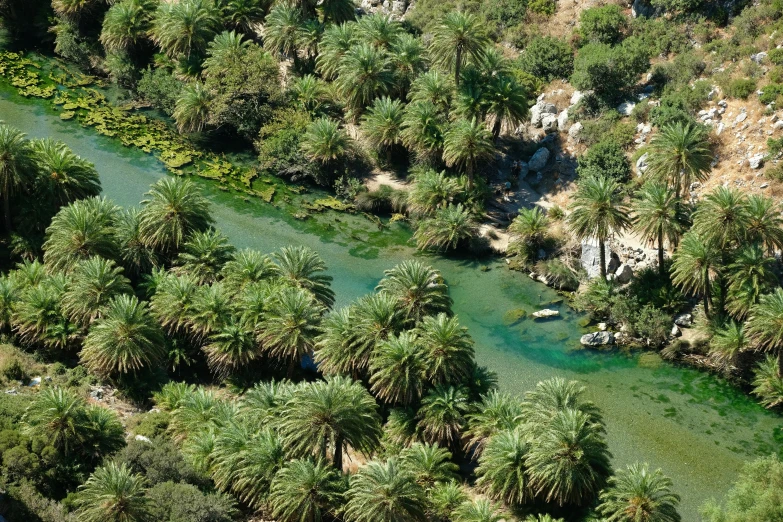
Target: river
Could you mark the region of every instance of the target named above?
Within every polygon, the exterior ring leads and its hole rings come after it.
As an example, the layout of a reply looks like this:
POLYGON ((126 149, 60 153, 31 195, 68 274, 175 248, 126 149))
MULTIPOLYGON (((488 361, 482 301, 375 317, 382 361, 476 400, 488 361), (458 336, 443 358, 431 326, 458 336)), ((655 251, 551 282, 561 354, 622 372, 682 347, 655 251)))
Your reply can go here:
MULTIPOLYGON (((403 224, 394 224, 382 231, 363 217, 329 212, 301 222, 261 201, 249 201, 218 189, 213 182, 196 180, 212 202, 217 225, 236 246, 269 251, 290 244, 308 245, 320 253, 328 265, 340 306, 372 290, 386 269, 411 256, 420 256, 441 271, 449 285, 456 313, 475 339, 477 361, 498 373, 501 390, 520 395, 542 380, 556 375, 584 382, 588 395, 603 411, 615 467, 641 460, 661 469, 674 480, 675 491, 683 497, 680 511, 684 521, 698 521, 698 508, 707 498, 724 496, 744 461, 780 450, 783 445, 783 422, 779 416, 769 413, 739 391, 714 376, 664 363, 655 354, 625 354, 614 351, 597 352, 579 349, 580 317, 563 304, 547 306, 561 311, 562 319, 541 323, 526 319, 514 322, 509 311, 521 308, 530 313, 558 297, 555 293, 521 274, 507 270, 502 260, 451 259, 417 254, 408 242, 410 234, 403 224)), ((0 89, 0 119, 35 138, 50 137, 63 141, 81 156, 94 163, 101 176, 103 194, 123 206, 137 205, 151 184, 168 173, 156 159, 72 122, 63 121, 40 100, 29 100, 0 89)))

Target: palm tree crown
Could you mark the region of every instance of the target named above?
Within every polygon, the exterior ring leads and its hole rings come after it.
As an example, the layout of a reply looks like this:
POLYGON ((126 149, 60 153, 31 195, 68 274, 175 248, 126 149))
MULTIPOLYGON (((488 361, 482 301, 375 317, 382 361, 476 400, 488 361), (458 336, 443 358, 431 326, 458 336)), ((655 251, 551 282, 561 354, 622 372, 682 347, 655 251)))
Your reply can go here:
POLYGON ((707 138, 702 126, 695 124, 689 124, 675 123, 664 127, 651 141, 648 174, 666 183, 675 190, 675 197, 679 198, 683 191, 688 189, 693 181, 704 181, 708 175, 711 166, 712 156, 707 138))
POLYGON ((600 495, 601 503, 597 510, 606 517, 606 522, 679 522, 681 519, 676 509, 680 499, 678 495, 671 492, 672 482, 668 477, 664 476, 660 468, 650 473, 647 464, 641 465, 636 463, 617 473, 609 482, 609 487, 600 495))
POLYGON ((483 55, 489 40, 481 28, 479 20, 473 15, 460 12, 451 12, 442 19, 433 32, 432 42, 430 46, 430 54, 434 62, 446 68, 454 70, 454 81, 458 89, 459 88, 461 68, 468 59, 478 61, 483 55))

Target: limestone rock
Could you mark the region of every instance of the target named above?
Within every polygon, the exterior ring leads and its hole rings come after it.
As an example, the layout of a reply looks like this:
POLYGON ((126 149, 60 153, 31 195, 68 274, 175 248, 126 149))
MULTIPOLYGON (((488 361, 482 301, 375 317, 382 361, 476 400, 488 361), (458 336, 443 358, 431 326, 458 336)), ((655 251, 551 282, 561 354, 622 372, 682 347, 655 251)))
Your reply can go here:
MULTIPOLYGON (((581 265, 586 271, 590 279, 600 275, 600 252, 597 241, 593 240, 584 240, 581 245, 581 256, 580 261, 581 265)), ((618 257, 610 249, 606 244, 605 251, 608 271, 613 259, 618 257)), ((619 265, 619 261, 615 261, 615 267, 619 265)))
POLYGON ((541 126, 543 130, 547 133, 554 132, 558 130, 558 117, 553 114, 546 114, 541 117, 541 126))
POLYGON ((762 52, 757 53, 750 56, 751 61, 755 62, 757 64, 761 64, 762 61, 767 58, 767 53, 762 51, 762 52))
POLYGON ((568 109, 563 109, 557 117, 557 123, 559 131, 565 130, 568 122, 569 114, 568 109))
POLYGON ((627 264, 621 264, 615 272, 615 281, 620 284, 625 284, 631 281, 633 277, 633 271, 631 267, 627 264))
POLYGON ((751 169, 759 169, 763 165, 764 155, 760 153, 753 156, 748 159, 748 163, 751 169))
POLYGON ((528 163, 528 167, 530 171, 535 172, 539 172, 544 169, 546 165, 550 155, 549 151, 546 147, 541 147, 536 151, 530 159, 528 163))
POLYGON ((134 438, 137 441, 139 441, 152 444, 152 442, 148 437, 141 435, 136 434, 134 438))
POLYGON ((576 122, 569 128, 568 133, 569 137, 573 139, 577 139, 583 129, 583 126, 581 122, 576 122))
POLYGON ((549 309, 544 309, 539 311, 538 311, 531 314, 533 318, 538 319, 544 319, 548 318, 557 317, 560 315, 560 311, 549 309))
POLYGON ((607 331, 599 331, 584 335, 580 339, 580 343, 585 346, 595 347, 614 344, 614 334, 607 331))
POLYGON ((649 156, 648 153, 645 153, 637 159, 636 164, 636 173, 637 177, 641 177, 646 171, 649 166, 647 162, 649 156))
POLYGON ((540 100, 532 107, 530 111, 531 115, 531 124, 535 127, 540 127, 542 123, 542 119, 544 115, 551 114, 557 114, 556 108, 554 104, 550 103, 540 100))
POLYGON ((630 115, 632 111, 635 106, 635 103, 629 102, 622 102, 617 108, 618 112, 623 115, 628 116, 630 115))
POLYGON ((688 313, 682 313, 684 314, 679 314, 675 317, 673 321, 675 325, 686 328, 692 326, 693 322, 693 318, 692 314, 688 313))
POLYGON ((682 333, 679 327, 675 324, 674 326, 673 324, 670 334, 673 337, 679 337, 683 334, 682 333))

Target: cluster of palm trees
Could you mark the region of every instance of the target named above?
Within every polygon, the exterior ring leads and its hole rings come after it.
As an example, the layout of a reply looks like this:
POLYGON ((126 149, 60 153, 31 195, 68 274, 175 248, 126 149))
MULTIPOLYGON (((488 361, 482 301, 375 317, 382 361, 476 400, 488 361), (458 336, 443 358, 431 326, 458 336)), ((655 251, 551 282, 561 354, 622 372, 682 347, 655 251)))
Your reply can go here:
MULTIPOLYGON (((571 231, 579 239, 597 238, 600 248, 601 279, 606 279, 605 241, 615 234, 631 229, 643 239, 655 242, 658 248, 658 266, 660 274, 687 294, 701 298, 711 337, 710 356, 717 367, 729 374, 742 373, 757 360, 756 352, 768 352, 767 357, 756 368, 754 381, 755 392, 768 408, 783 403, 783 380, 779 354, 783 344, 783 300, 774 253, 783 249, 783 219, 780 206, 771 198, 760 195, 747 195, 732 187, 718 187, 696 204, 687 204, 679 197, 695 181, 704 181, 708 177, 712 158, 705 134, 698 126, 675 124, 663 128, 652 140, 649 153, 649 166, 644 184, 635 194, 631 204, 627 204, 620 183, 606 176, 591 176, 579 181, 567 221, 571 231), (670 265, 663 259, 666 242, 674 251, 670 265)), ((529 252, 542 246, 548 238, 549 219, 539 210, 522 212, 510 229, 517 234, 518 250, 529 252)))
MULTIPOLYGON (((513 520, 511 512, 524 513, 533 505, 562 511, 596 505, 597 514, 616 521, 651 520, 674 522, 681 520, 676 509, 680 498, 671 491, 671 481, 658 470, 650 471, 646 465, 632 465, 612 476, 600 412, 583 397, 584 390, 576 383, 558 379, 542 382, 521 401, 492 390, 475 403, 458 392, 422 404, 426 428, 402 441, 392 413, 380 406, 363 385, 347 376, 336 376, 313 382, 272 381, 257 384, 238 398, 219 397, 215 392, 182 383, 168 383, 155 397, 160 408, 171 413, 170 432, 193 465, 210 476, 219 490, 233 494, 247 507, 260 510, 283 522, 332 520, 375 522, 392 520, 473 522, 513 520), (457 452, 463 447, 477 463, 475 488, 481 496, 471 495, 441 434, 454 433, 457 452), (359 470, 345 474, 345 465, 358 460, 359 470), (380 419, 383 412, 389 419, 384 428, 380 419)), ((82 487, 77 497, 78 513, 85 520, 146 520, 145 478, 125 466, 110 463, 97 470, 82 487)), ((555 521, 548 515, 530 515, 525 521, 555 521)))

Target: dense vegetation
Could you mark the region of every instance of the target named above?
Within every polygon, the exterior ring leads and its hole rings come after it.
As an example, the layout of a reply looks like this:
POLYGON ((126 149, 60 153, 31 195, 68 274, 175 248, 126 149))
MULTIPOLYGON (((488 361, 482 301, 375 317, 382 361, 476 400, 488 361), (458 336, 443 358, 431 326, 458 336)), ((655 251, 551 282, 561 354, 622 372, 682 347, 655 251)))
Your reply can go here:
MULTIPOLYGON (((2 379, 25 382, 44 370, 52 377, 38 392, 1 397, 2 510, 23 520, 237 520, 256 512, 282 520, 487 520, 591 517, 609 520, 679 521, 670 479, 643 463, 611 470, 600 413, 577 384, 556 379, 541 383, 520 401, 495 391, 492 374, 475 363, 471 338, 452 313, 447 289, 438 271, 412 260, 387 271, 375 292, 337 311, 323 261, 311 250, 292 247, 273 253, 235 250, 213 225, 207 202, 184 177, 155 183, 139 209, 121 209, 102 197, 95 168, 53 140, 29 140, 7 124, 0 129, 0 183, 4 229, 0 307, 2 379), (126 401, 155 410, 126 419, 84 397, 95 383, 109 384, 126 401)), ((384 14, 358 14, 351 0, 288 3, 251 0, 0 0, 0 15, 11 47, 57 54, 72 66, 120 85, 127 100, 156 109, 185 137, 165 160, 171 170, 193 160, 191 152, 253 148, 259 160, 243 181, 249 190, 260 174, 328 186, 348 207, 411 221, 418 248, 444 251, 474 248, 489 191, 485 180, 506 162, 538 147, 519 127, 544 84, 566 80, 584 95, 566 117, 582 124, 574 188, 567 208, 521 210, 509 226, 511 263, 574 295, 574 305, 622 334, 623 344, 657 350, 672 360, 696 361, 747 388, 769 409, 783 406, 783 295, 778 254, 783 248, 782 210, 775 199, 724 185, 695 198, 692 188, 708 181, 724 139, 698 113, 717 92, 731 100, 756 100, 773 113, 783 94, 783 57, 773 38, 783 28, 780 2, 742 3, 653 0, 648 7, 666 18, 630 17, 616 4, 583 10, 569 35, 539 30, 560 7, 547 0, 419 1, 403 20, 384 14), (621 286, 609 273, 609 241, 630 233, 657 247, 657 261, 621 286), (407 174, 411 190, 366 189, 359 178, 377 167, 407 174), (590 280, 574 260, 580 241, 598 241, 599 275, 590 280), (673 340, 672 316, 693 310, 700 341, 673 340), (633 154, 637 123, 651 125, 652 139, 633 154), (655 100, 618 113, 619 103, 651 94, 655 100), (631 167, 644 153, 647 159, 643 176, 631 167)), ((778 520, 780 462, 771 457, 751 464, 725 502, 705 506, 705 521, 778 520)), ((67 120, 86 104, 109 104, 36 84, 36 97, 57 97, 67 120)), ((766 160, 779 158, 783 143, 770 137, 766 160)), ((774 163, 765 170, 772 183, 783 178, 774 163)), ((19 88, 39 77, 25 70, 19 88)), ((125 141, 151 149, 146 137, 125 141)))

